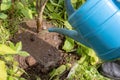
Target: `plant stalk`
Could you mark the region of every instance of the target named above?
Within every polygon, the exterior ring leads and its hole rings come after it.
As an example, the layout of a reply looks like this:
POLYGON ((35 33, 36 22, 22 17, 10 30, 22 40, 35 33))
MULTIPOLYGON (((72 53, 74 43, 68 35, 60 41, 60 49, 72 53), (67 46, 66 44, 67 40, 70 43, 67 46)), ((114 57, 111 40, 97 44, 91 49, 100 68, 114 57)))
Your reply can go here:
POLYGON ((37 27, 37 33, 41 32, 39 31, 43 29, 42 28, 43 23, 42 25, 43 18, 43 14, 46 4, 48 0, 37 0, 36 3, 36 7, 37 13, 38 15, 36 19, 37 27))

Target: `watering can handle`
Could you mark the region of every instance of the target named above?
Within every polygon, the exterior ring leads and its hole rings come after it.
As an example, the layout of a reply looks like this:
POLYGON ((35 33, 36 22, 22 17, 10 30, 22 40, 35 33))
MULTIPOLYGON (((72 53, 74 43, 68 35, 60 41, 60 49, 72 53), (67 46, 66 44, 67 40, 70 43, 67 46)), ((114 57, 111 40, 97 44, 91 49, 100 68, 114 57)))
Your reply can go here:
POLYGON ((120 10, 120 0, 112 0, 116 7, 118 7, 120 10))
MULTIPOLYGON (((74 13, 75 11, 71 3, 71 0, 65 0, 65 6, 68 16, 68 17, 74 13)), ((88 1, 90 0, 86 0, 88 1)))
POLYGON ((75 12, 75 11, 71 3, 71 0, 65 0, 65 5, 68 16, 68 17, 75 12))

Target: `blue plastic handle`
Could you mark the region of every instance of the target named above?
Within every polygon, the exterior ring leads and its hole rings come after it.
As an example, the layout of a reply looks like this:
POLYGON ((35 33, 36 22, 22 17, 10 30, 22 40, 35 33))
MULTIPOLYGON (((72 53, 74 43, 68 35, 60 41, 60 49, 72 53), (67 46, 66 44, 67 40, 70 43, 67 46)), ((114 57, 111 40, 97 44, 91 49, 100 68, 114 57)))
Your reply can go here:
POLYGON ((120 8, 120 0, 112 0, 115 5, 119 10, 120 8))
POLYGON ((71 0, 65 0, 65 5, 68 16, 68 17, 74 13, 75 11, 71 4, 71 0))

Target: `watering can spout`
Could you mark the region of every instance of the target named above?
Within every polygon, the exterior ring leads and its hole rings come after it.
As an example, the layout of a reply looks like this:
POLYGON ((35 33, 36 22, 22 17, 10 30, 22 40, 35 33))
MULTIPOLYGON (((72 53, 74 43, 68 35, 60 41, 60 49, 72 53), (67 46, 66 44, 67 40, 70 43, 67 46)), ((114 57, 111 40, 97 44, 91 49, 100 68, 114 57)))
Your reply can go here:
POLYGON ((58 28, 49 28, 48 31, 51 32, 56 32, 67 36, 70 37, 75 40, 79 42, 88 47, 90 47, 90 46, 82 37, 78 32, 74 30, 70 30, 58 28))
POLYGON ((75 11, 71 4, 71 0, 65 0, 65 5, 68 16, 69 17, 72 13, 76 12, 75 11))

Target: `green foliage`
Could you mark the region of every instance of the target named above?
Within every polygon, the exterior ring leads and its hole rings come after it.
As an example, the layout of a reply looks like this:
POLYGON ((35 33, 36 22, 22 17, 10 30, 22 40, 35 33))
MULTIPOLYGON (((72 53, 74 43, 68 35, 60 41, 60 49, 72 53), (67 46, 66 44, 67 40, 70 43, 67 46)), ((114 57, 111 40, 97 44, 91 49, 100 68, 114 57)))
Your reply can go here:
POLYGON ((0 15, 0 19, 4 19, 2 20, 7 19, 8 15, 6 13, 7 10, 10 9, 10 8, 12 4, 11 0, 4 0, 0 1, 2 2, 0 6, 0 11, 1 9, 0 15))
POLYGON ((16 51, 15 51, 6 45, 4 44, 0 44, 0 55, 12 54, 16 54, 16 51))
MULTIPOLYGON (((77 43, 78 47, 77 49, 76 47, 76 50, 79 56, 80 54, 81 56, 80 60, 79 60, 74 64, 69 73, 67 77, 67 80, 75 80, 73 79, 78 80, 110 80, 108 78, 104 77, 98 72, 97 68, 100 63, 100 61, 96 55, 96 53, 91 49, 87 47, 86 47, 83 45, 79 43, 77 43)), ((64 46, 70 45, 71 43, 67 42, 64 46)), ((70 47, 70 52, 73 48, 70 47)), ((75 45, 76 44, 72 45, 70 46, 73 46, 74 48, 75 45)), ((69 50, 68 48, 67 50, 69 50)), ((69 49, 69 46, 68 47, 69 49)))
POLYGON ((7 77, 6 66, 4 61, 0 60, 0 80, 7 80, 7 77))
POLYGON ((53 70, 50 74, 50 79, 48 80, 60 80, 60 76, 66 71, 70 69, 71 65, 72 64, 67 63, 66 65, 62 65, 58 67, 58 68, 53 70))
POLYGON ((65 20, 66 16, 64 5, 64 0, 49 0, 44 11, 44 14, 47 19, 51 19, 51 21, 55 23, 52 23, 57 26, 63 26, 64 24, 64 22, 66 19, 65 20))
POLYGON ((35 7, 32 1, 32 0, 31 1, 27 0, 2 0, 0 6, 0 11, 1 9, 0 16, 1 24, 7 28, 8 29, 9 29, 11 34, 14 34, 16 31, 17 33, 18 25, 23 18, 29 19, 33 19, 33 14, 35 14, 35 7))
MULTIPOLYGON (((28 5, 27 5, 26 6, 24 1, 20 2, 16 2, 17 7, 17 11, 18 9, 26 18, 31 19, 33 18, 33 14, 31 9, 30 9, 28 5), (22 2, 23 2, 23 3, 22 4, 22 2)), ((28 3, 29 2, 25 0, 27 4, 28 3)))
POLYGON ((22 49, 22 44, 23 43, 19 42, 15 45, 14 44, 10 42, 9 45, 11 46, 8 46, 4 44, 0 44, 0 55, 13 54, 18 54, 22 56, 28 56, 30 55, 26 52, 25 51, 21 51, 22 49))
POLYGON ((30 7, 34 4, 32 4, 28 1, 30 0, 20 0, 22 1, 14 0, 2 0, 0 6, 0 12, 1 10, 0 15, 0 80, 26 80, 20 76, 24 73, 24 69, 23 71, 19 66, 18 62, 14 60, 14 56, 16 55, 25 56, 29 56, 28 52, 22 51, 22 43, 20 42, 19 41, 16 45, 9 41, 9 39, 11 35, 11 33, 15 33, 17 29, 17 25, 19 24, 21 19, 23 18, 32 19, 33 17, 33 8, 30 7))
POLYGON ((8 16, 6 14, 2 13, 0 13, 0 19, 4 19, 2 20, 7 19, 8 16))
POLYGON ((2 19, 6 19, 6 18, 9 14, 10 13, 6 11, 12 11, 10 10, 15 11, 15 13, 11 15, 15 15, 17 18, 19 15, 22 15, 27 18, 30 19, 34 18, 33 17, 32 8, 31 10, 30 5, 28 5, 29 3, 29 1, 27 0, 22 1, 24 0, 21 1, 17 1, 17 0, 12 2, 11 0, 2 0, 1 7, 0 5, 2 13, 0 13, 1 14, 0 17, 2 19), (13 7, 12 5, 13 3, 13 7), (17 13, 16 14, 16 12, 17 12, 17 13), (8 14, 5 14, 6 13, 8 14), (16 15, 17 15, 18 16, 16 16, 16 15))
POLYGON ((74 45, 74 40, 70 38, 67 37, 65 41, 62 49, 63 49, 67 52, 71 52, 73 50, 75 43, 74 45))
POLYGON ((64 65, 62 65, 56 69, 52 71, 50 75, 52 77, 48 80, 52 80, 55 76, 59 76, 60 75, 66 70, 66 66, 64 65))
MULTIPOLYGON (((80 80, 109 80, 109 79, 104 77, 97 71, 97 67, 99 66, 96 66, 100 64, 100 61, 96 55, 96 53, 91 49, 87 47, 86 47, 83 45, 79 43, 77 43, 78 47, 76 49, 78 55, 82 55, 81 56, 80 60, 76 63, 74 65, 70 71, 67 78, 69 80, 75 80, 73 79, 80 80)), ((71 48, 72 47, 76 46, 74 45, 76 44, 72 45, 71 46, 71 47, 69 48, 69 46, 68 47, 67 46, 68 45, 72 44, 71 43, 67 42, 68 43, 63 45, 65 46, 67 47, 69 51, 73 50, 73 48, 71 48)), ((64 49, 66 50, 65 48, 64 49)))
POLYGON ((100 74, 97 70, 95 66, 89 65, 87 61, 81 64, 79 63, 74 64, 76 65, 73 65, 77 67, 73 67, 69 74, 68 75, 67 79, 68 77, 68 80, 75 80, 73 79, 80 80, 111 80, 107 78, 106 78, 101 75, 100 74))
POLYGON ((8 41, 10 36, 10 35, 9 31, 2 26, 0 26, 0 80, 22 80, 24 79, 20 77, 21 75, 21 73, 22 75, 24 71, 20 68, 19 69, 19 65, 18 62, 14 60, 14 57, 16 54, 21 55, 27 56, 30 54, 26 53, 28 52, 22 51, 22 43, 20 42, 18 42, 15 46, 12 42, 8 41))
POLYGON ((0 5, 0 12, 1 10, 0 15, 0 80, 26 80, 20 76, 24 73, 24 70, 19 67, 19 63, 18 62, 14 60, 14 56, 16 55, 25 56, 29 56, 28 52, 22 51, 22 43, 20 42, 19 41, 16 45, 9 41, 9 39, 13 33, 14 34, 17 30, 17 26, 23 18, 31 19, 33 18, 33 14, 35 11, 35 7, 33 8, 30 7, 33 6, 33 2, 32 4, 31 1, 27 0, 2 0, 0 5))
POLYGON ((23 43, 19 42, 15 45, 11 42, 9 42, 9 46, 12 50, 16 51, 14 52, 21 56, 29 56, 29 53, 25 52, 27 51, 22 51, 22 44, 23 43))
POLYGON ((93 50, 82 45, 78 44, 79 46, 79 47, 77 51, 80 55, 81 53, 81 57, 79 61, 78 59, 78 62, 74 64, 74 65, 69 73, 67 78, 69 79, 67 80, 74 80, 72 79, 81 80, 110 80, 108 78, 104 77, 98 72, 97 68, 100 63, 99 59, 98 58, 93 50))
POLYGON ((19 65, 18 62, 14 60, 14 55, 18 54, 19 55, 26 56, 30 55, 26 52, 24 51, 22 51, 22 44, 23 43, 19 42, 15 45, 11 42, 9 42, 8 45, 4 44, 0 44, 0 66, 1 64, 0 69, 0 80, 24 80, 24 79, 20 77, 24 72, 20 67, 19 69, 19 65))
MULTIPOLYGON (((44 14, 47 19, 51 19, 51 21, 55 23, 52 23, 56 26, 63 27, 65 26, 66 27, 69 25, 66 25, 67 19, 66 10, 64 4, 64 0, 49 0, 47 4, 45 9, 44 14)), ((85 2, 85 0, 71 0, 72 3, 74 8, 76 9, 77 8, 85 2)))
POLYGON ((33 18, 32 13, 32 12, 29 8, 25 7, 26 8, 21 9, 22 14, 27 18, 33 19, 31 18, 33 18))
POLYGON ((10 8, 12 4, 11 0, 2 0, 1 7, 2 12, 3 11, 9 9, 10 8))
POLYGON ((0 43, 4 43, 9 39, 10 35, 9 31, 2 26, 0 26, 0 43))
POLYGON ((10 36, 10 35, 9 31, 2 26, 0 26, 0 80, 20 80, 24 79, 20 77, 21 75, 21 73, 22 75, 24 71, 20 68, 19 69, 19 65, 18 62, 14 60, 14 55, 18 54, 19 55, 28 55, 28 52, 27 54, 25 53, 26 54, 22 53, 25 51, 22 51, 22 43, 20 42, 15 45, 13 43, 9 42, 8 41, 8 40, 10 36))

